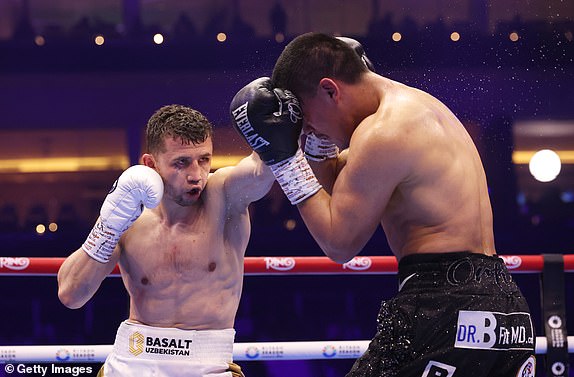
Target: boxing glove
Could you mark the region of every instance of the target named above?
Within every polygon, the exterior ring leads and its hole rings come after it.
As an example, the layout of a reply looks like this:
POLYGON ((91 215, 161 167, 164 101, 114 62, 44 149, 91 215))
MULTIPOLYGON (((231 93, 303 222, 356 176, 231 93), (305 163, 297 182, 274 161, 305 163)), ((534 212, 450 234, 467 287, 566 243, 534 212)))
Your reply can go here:
POLYGON ((98 262, 105 263, 110 259, 111 255, 121 236, 141 214, 144 206, 148 208, 155 208, 161 201, 164 190, 163 182, 161 176, 153 169, 143 165, 135 165, 124 171, 116 181, 105 199, 100 211, 100 215, 97 221, 82 247, 87 254, 98 262))
POLYGON ((302 113, 298 100, 290 91, 274 88, 269 77, 263 77, 253 81, 240 90, 234 97, 231 103, 230 108, 232 123, 236 130, 240 133, 250 146, 260 157, 265 164, 270 165, 280 162, 294 155, 299 147, 298 142, 302 127, 302 113))
POLYGON ((230 106, 230 112, 233 126, 260 157, 262 161, 270 167, 278 182, 292 204, 297 204, 317 192, 321 187, 313 173, 299 146, 299 139, 302 127, 302 114, 298 99, 289 91, 273 87, 270 78, 263 77, 253 81, 240 90, 234 97, 230 106))
POLYGON ((374 72, 375 72, 375 70, 374 66, 370 60, 366 55, 363 47, 361 43, 354 39, 347 37, 338 37, 336 38, 344 42, 352 48, 357 54, 361 59, 368 69, 374 72))

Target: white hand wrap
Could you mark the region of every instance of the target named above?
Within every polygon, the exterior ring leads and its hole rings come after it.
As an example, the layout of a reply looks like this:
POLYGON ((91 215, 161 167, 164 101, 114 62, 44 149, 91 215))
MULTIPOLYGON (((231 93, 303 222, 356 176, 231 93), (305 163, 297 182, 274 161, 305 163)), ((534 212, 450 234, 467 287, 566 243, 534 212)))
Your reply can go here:
POLYGON ((99 262, 104 263, 108 262, 123 232, 127 230, 141 214, 144 206, 148 208, 153 208, 160 204, 164 189, 161 177, 155 170, 143 165, 135 165, 124 171, 116 181, 110 192, 104 201, 100 211, 100 216, 81 248, 91 257, 99 262))
POLYGON ((301 202, 314 194, 322 188, 305 158, 301 149, 298 149, 295 155, 270 167, 277 180, 287 197, 293 205, 297 204, 301 202))
POLYGON ((337 158, 339 152, 339 148, 333 143, 329 139, 317 136, 313 133, 309 133, 306 138, 305 143, 305 157, 309 160, 319 162, 325 161, 327 159, 337 158))

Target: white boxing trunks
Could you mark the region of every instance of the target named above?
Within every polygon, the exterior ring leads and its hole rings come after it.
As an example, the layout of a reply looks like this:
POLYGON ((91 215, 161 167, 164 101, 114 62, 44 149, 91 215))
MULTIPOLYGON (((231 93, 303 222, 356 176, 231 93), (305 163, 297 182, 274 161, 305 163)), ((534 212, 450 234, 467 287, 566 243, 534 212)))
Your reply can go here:
POLYGON ((232 360, 235 331, 233 328, 220 330, 184 330, 173 328, 158 328, 124 321, 118 329, 112 352, 108 355, 103 368, 103 377, 145 377, 149 376, 160 377, 176 377, 180 376, 193 377, 232 377, 231 372, 227 371, 232 360))

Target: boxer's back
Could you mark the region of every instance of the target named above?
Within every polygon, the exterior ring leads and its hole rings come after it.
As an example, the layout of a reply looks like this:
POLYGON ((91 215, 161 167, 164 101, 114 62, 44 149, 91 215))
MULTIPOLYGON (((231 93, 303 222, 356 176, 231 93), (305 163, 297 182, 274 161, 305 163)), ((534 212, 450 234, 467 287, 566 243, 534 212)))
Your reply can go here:
POLYGON ((484 170, 477 150, 467 131, 451 111, 438 100, 426 93, 397 83, 387 95, 376 117, 375 127, 383 127, 385 133, 395 134, 396 142, 400 143, 408 160, 408 173, 396 187, 383 214, 382 223, 392 249, 399 258, 412 253, 424 253, 458 251, 463 250, 488 254, 495 254, 492 227, 492 213, 484 170))

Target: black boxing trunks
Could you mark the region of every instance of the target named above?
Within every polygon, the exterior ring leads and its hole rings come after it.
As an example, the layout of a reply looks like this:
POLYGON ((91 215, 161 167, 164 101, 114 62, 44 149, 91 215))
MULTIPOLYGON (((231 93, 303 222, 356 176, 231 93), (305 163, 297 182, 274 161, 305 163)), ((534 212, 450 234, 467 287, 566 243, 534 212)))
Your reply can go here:
POLYGON ((436 254, 419 254, 406 256, 399 263, 399 293, 393 298, 383 302, 377 320, 377 332, 366 351, 354 364, 347 377, 388 377, 392 376, 409 377, 527 377, 535 375, 534 341, 535 335, 526 301, 500 258, 466 252, 436 254))

